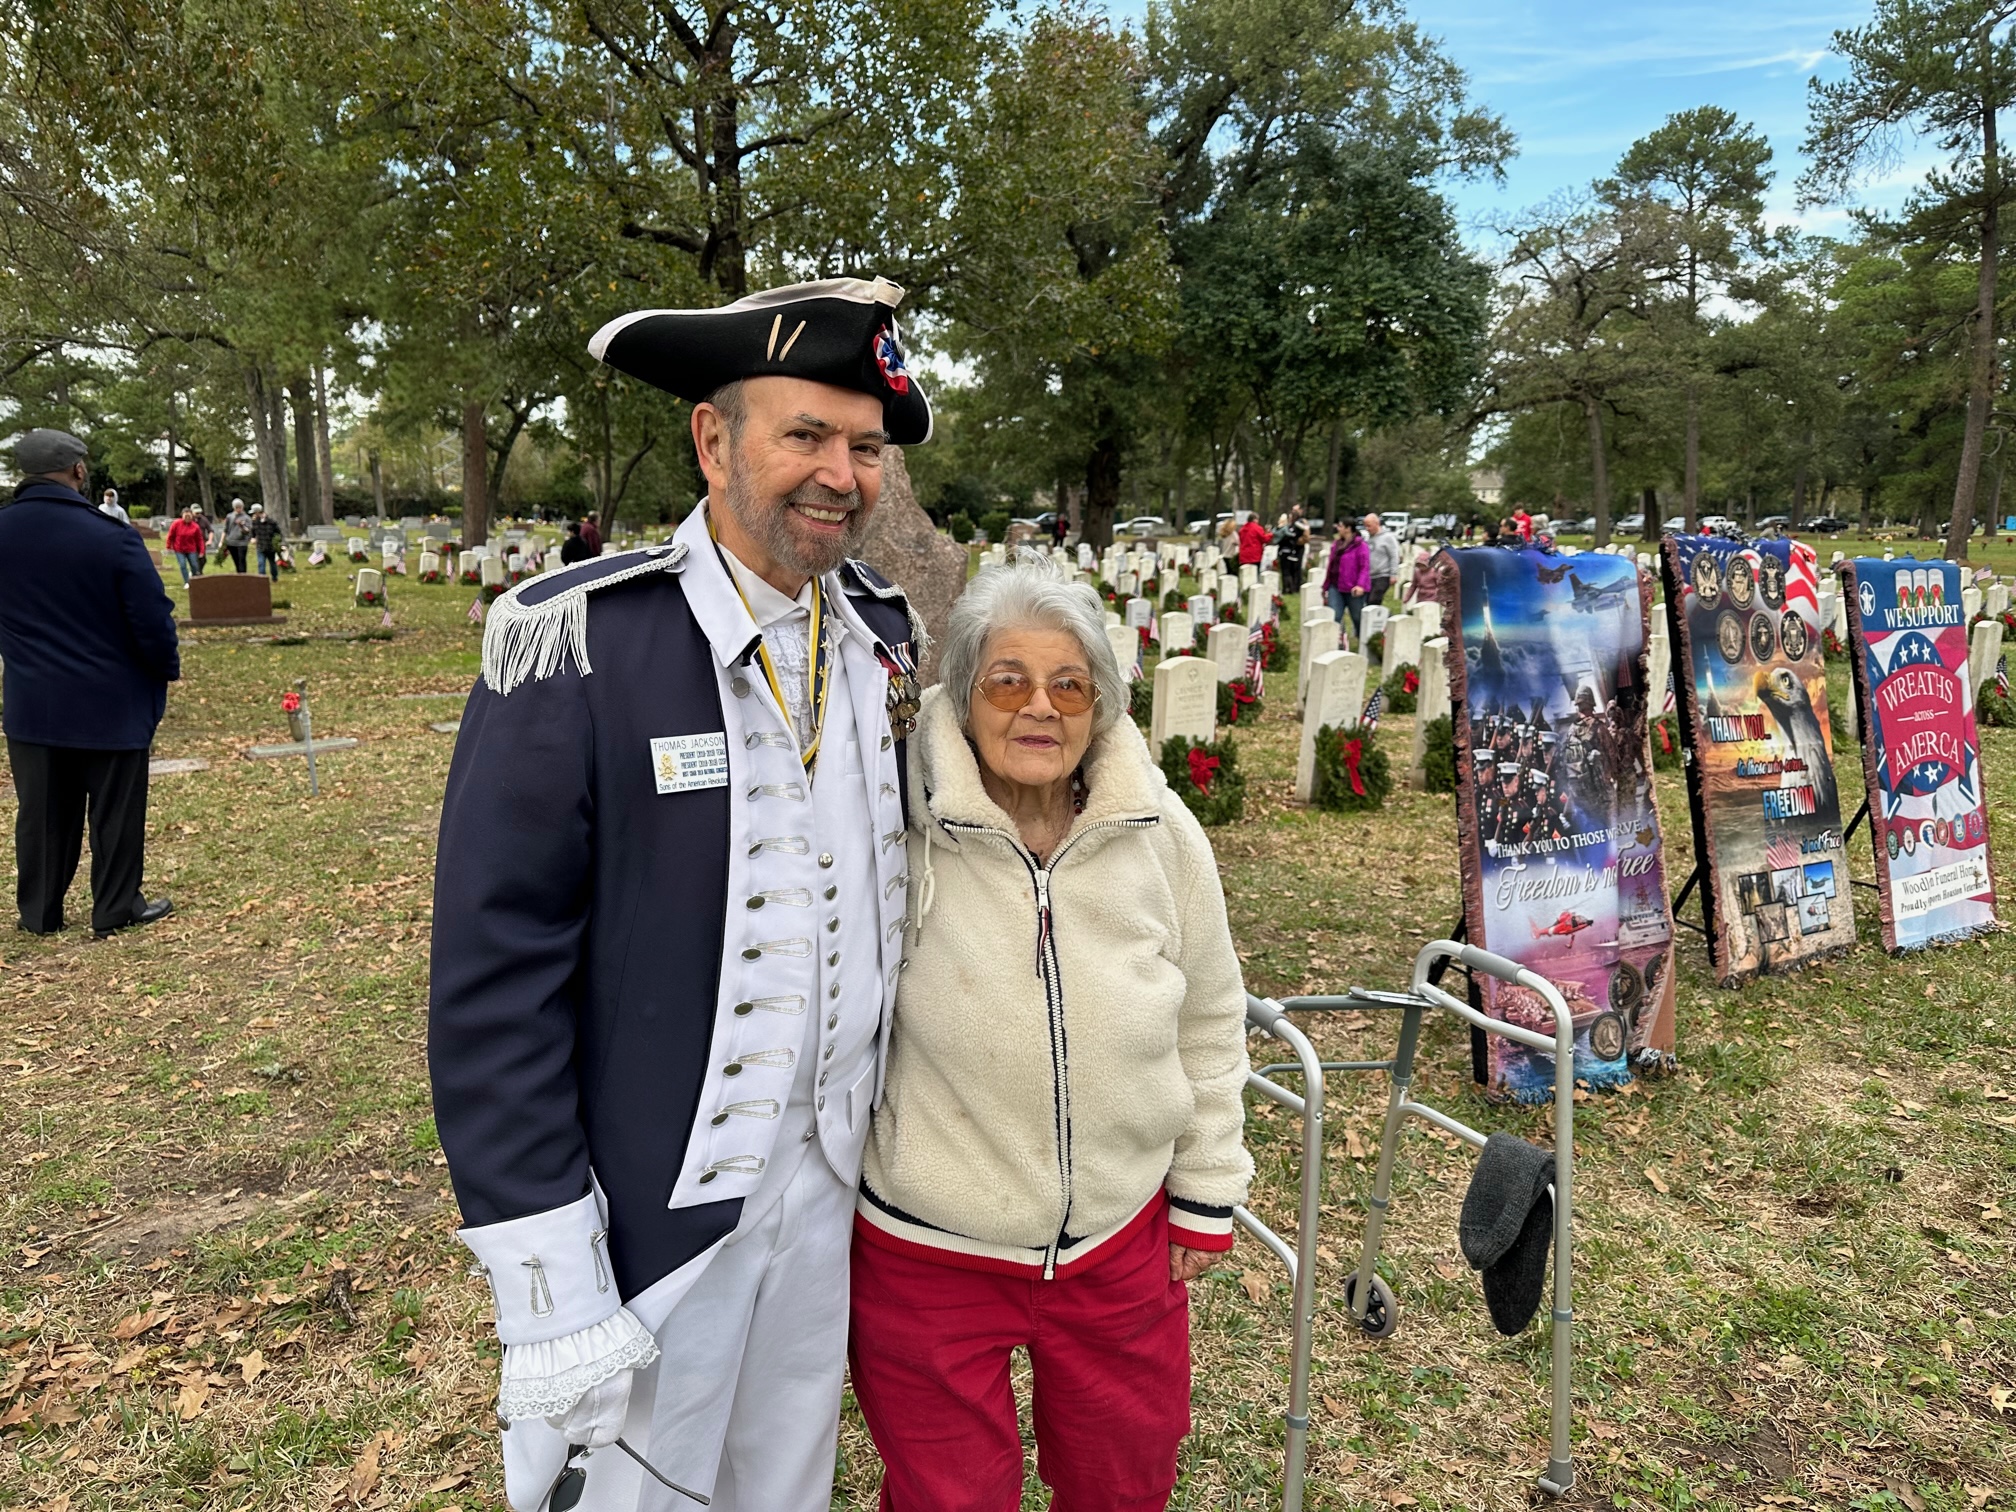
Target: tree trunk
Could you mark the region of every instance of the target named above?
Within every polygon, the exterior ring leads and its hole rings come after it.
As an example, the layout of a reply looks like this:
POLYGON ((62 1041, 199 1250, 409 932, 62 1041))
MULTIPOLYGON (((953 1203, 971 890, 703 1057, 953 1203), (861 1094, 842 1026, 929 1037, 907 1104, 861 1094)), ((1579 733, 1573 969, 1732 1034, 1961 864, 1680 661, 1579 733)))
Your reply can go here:
POLYGON ((2000 498, 2002 487, 2003 465, 1998 457, 1994 471, 1994 481, 1989 508, 1983 523, 1984 541, 1991 541, 1995 539, 2000 518, 2000 498))
POLYGON ((1582 400, 1588 433, 1592 471, 1592 505, 1595 524, 1593 545, 1599 548, 1609 544, 1611 525, 1607 460, 1600 404, 1594 397, 1585 395, 1582 400))
POLYGON ((1858 514, 1857 533, 1866 536, 1872 528, 1872 517, 1880 488, 1880 480, 1873 480, 1870 484, 1863 489, 1858 514))
POLYGON ((317 363, 313 369, 313 395, 316 433, 319 491, 325 516, 322 523, 333 523, 334 500, 333 467, 326 386, 322 367, 317 363))
POLYGON ((1334 527, 1336 521, 1340 480, 1344 425, 1343 419, 1340 415, 1332 423, 1326 475, 1324 506, 1324 521, 1326 526, 1334 527))
POLYGON ((1686 421, 1683 472, 1683 508, 1686 530, 1690 535, 1696 531, 1698 524, 1699 405, 1698 388, 1690 379, 1686 394, 1686 421))
POLYGON ((1641 507, 1644 517, 1644 523, 1641 532, 1641 541, 1648 543, 1656 541, 1662 532, 1662 523, 1659 519, 1659 504, 1656 486, 1648 485, 1643 488, 1641 496, 1641 507))
POLYGON ((512 409, 508 411, 511 419, 490 474, 488 496, 495 506, 502 507, 503 485, 516 439, 525 427, 535 406, 529 399, 522 410, 512 409))
POLYGON ((485 423, 485 404, 479 400, 464 403, 462 424, 463 440, 463 508, 462 529, 464 546, 471 547, 486 544, 488 531, 488 502, 485 491, 488 457, 485 423))
POLYGON ((274 427, 272 396, 263 371, 256 365, 244 370, 261 499, 269 516, 285 522, 288 518, 287 492, 284 465, 284 435, 274 427), (276 455, 281 459, 276 470, 276 455))
POLYGON ((168 396, 167 464, 165 479, 164 506, 166 519, 172 521, 178 512, 176 483, 177 463, 176 412, 175 395, 172 389, 168 396))
POLYGON ((1802 526, 1804 521, 1808 480, 1808 461, 1802 456, 1796 471, 1791 502, 1788 531, 1795 534, 1802 526))
POLYGON ((294 475, 299 503, 299 518, 303 527, 334 522, 325 518, 319 501, 319 483, 317 467, 312 386, 307 374, 300 374, 286 386, 286 391, 292 412, 295 459, 294 475))
POLYGON ((1979 41, 1985 78, 1981 115, 1983 141, 1979 262, 1969 394, 1960 464, 1944 552, 1950 560, 1963 561, 1971 537, 1985 435, 1996 391, 1995 310, 1999 245, 1999 165, 1997 131, 1997 94, 2001 86, 1993 67, 1993 39, 1985 25, 1979 41))
POLYGON ((368 452, 367 459, 373 494, 375 519, 381 524, 386 520, 385 495, 381 457, 379 452, 374 449, 368 452))
MULTIPOLYGON (((1109 433, 1101 433, 1095 442, 1086 464, 1083 537, 1100 552, 1111 544, 1115 510, 1119 496, 1121 476, 1121 449, 1119 438, 1109 433)), ((1101 432, 1110 432, 1111 426, 1101 426, 1101 432)))
POLYGON ((214 513, 214 496, 213 483, 206 463, 201 454, 195 454, 192 459, 194 473, 198 487, 201 510, 206 519, 214 513))

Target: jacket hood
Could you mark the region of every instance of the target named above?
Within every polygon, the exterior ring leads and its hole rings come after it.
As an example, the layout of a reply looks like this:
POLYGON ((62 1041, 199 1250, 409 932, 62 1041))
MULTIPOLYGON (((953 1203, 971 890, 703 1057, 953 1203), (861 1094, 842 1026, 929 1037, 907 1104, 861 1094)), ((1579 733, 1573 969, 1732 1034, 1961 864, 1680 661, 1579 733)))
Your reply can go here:
MULTIPOLYGON (((921 831, 935 827, 933 820, 1016 833, 1013 821, 986 793, 973 747, 955 717, 952 703, 941 684, 924 692, 909 761, 911 826, 921 831)), ((1091 740, 1081 764, 1087 790, 1085 807, 1072 826, 1072 834, 1091 824, 1118 819, 1158 817, 1167 784, 1135 722, 1124 714, 1091 740)), ((935 838, 956 844, 957 837, 940 830, 935 838)))

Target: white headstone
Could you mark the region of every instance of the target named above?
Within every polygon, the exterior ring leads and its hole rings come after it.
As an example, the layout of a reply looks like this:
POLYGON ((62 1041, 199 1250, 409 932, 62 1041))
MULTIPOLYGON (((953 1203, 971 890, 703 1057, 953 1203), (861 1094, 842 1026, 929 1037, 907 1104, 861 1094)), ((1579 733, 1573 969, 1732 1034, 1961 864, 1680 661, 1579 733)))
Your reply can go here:
POLYGON ((1217 596, 1221 605, 1234 605, 1239 601, 1240 587, 1236 579, 1228 576, 1220 578, 1217 589, 1217 596))
POLYGON ((1386 628, 1386 639, 1380 669, 1382 682, 1403 666, 1420 667, 1424 638, 1422 621, 1416 614, 1399 615, 1388 621, 1386 628))
POLYGON ((1263 572, 1273 567, 1278 555, 1278 547, 1270 543, 1263 548, 1260 566, 1263 572))
POLYGON ((1358 726, 1364 703, 1368 664, 1360 653, 1332 650, 1313 659, 1302 719, 1296 778, 1296 798, 1305 804, 1312 801, 1316 770, 1316 735, 1321 728, 1352 729, 1358 726))
POLYGON ((1116 622, 1107 624, 1106 629, 1107 638, 1123 676, 1130 682, 1134 680, 1139 658, 1139 643, 1138 632, 1116 622))
POLYGON ((507 571, 511 573, 523 573, 525 566, 525 558, 522 551, 513 551, 506 558, 507 571))
POLYGON ((1188 610, 1195 626, 1209 627, 1216 622, 1216 599, 1208 593, 1201 592, 1187 599, 1188 610))
POLYGON ((1104 613, 1105 622, 1109 627, 1116 626, 1125 626, 1121 614, 1108 608, 1104 613))
POLYGON ((1442 610, 1439 601, 1430 599, 1416 601, 1410 611, 1422 622, 1424 638, 1432 638, 1441 634, 1442 610))
POLYGON ((1161 643, 1165 656, 1178 654, 1192 650, 1194 646, 1195 626, 1191 615, 1182 611, 1173 611, 1162 616, 1160 625, 1161 643))
POLYGON ((1998 582, 1992 584, 1985 590, 1983 603, 1984 611, 1992 617, 1999 617, 2008 610, 2010 603, 2010 590, 2007 585, 1998 582))
POLYGON ((1978 701, 1982 689, 1992 682, 2000 658, 2005 629, 1999 618, 1989 618, 1974 627, 1971 638, 1969 663, 1971 696, 1978 701))
POLYGON ((480 553, 473 549, 464 549, 458 554, 457 574, 459 578, 478 570, 478 565, 482 559, 480 553))
POLYGON ((504 562, 496 556, 486 556, 481 559, 480 572, 480 581, 483 586, 504 586, 507 580, 504 562))
POLYGON ((1279 571, 1263 570, 1259 580, 1268 590, 1270 596, 1281 594, 1281 577, 1279 571))
POLYGON ((1668 710, 1668 683, 1671 670, 1671 652, 1669 636, 1665 626, 1656 624, 1651 628, 1647 641, 1647 705, 1652 718, 1658 718, 1668 710))
POLYGON ((1271 594, 1264 585, 1256 582, 1246 590, 1247 610, 1247 619, 1249 626, 1273 619, 1273 603, 1271 594))
POLYGON ((1076 560, 1081 570, 1091 571, 1095 569, 1097 561, 1096 555, 1091 545, 1081 541, 1077 548, 1076 560))
POLYGON ((423 576, 433 573, 440 573, 442 564, 440 553, 433 551, 423 551, 419 559, 419 572, 423 576))
POLYGON ((1151 626, 1153 622, 1153 607, 1147 599, 1133 596, 1125 601, 1124 614, 1124 624, 1129 628, 1135 630, 1151 626))
POLYGON ((1305 616, 1301 626, 1298 662, 1298 702, 1306 705, 1310 680, 1316 660, 1321 656, 1339 649, 1339 624, 1329 613, 1314 613, 1305 616))
POLYGON ((1241 564, 1239 568, 1239 584, 1242 590, 1250 587, 1258 582, 1258 570, 1253 564, 1241 564))
POLYGON ((1160 661, 1154 670, 1150 736, 1151 752, 1159 754, 1162 744, 1172 736, 1207 742, 1212 739, 1215 729, 1218 678, 1210 660, 1185 655, 1160 661))
POLYGON ((369 593, 383 598, 384 580, 382 572, 377 569, 364 568, 359 570, 356 576, 355 592, 360 598, 369 593))
POLYGON ((1214 665, 1217 682, 1228 683, 1240 680, 1244 676, 1247 652, 1247 633, 1244 627, 1236 623, 1214 624, 1207 633, 1207 659, 1214 665))
POLYGON ((346 551, 353 556, 368 552, 369 542, 366 537, 353 536, 346 539, 346 551))
POLYGON ((1969 623, 1984 610, 1985 596, 1982 590, 1971 584, 1962 587, 1962 601, 1965 617, 1969 623))
POLYGON ((1426 728, 1430 723, 1450 713, 1450 695, 1446 660, 1449 644, 1447 640, 1438 636, 1425 642, 1421 649, 1422 658, 1417 696, 1417 708, 1411 744, 1409 769, 1418 781, 1423 769, 1426 728))
POLYGON ((1385 631, 1393 617, 1392 612, 1383 605, 1367 605, 1361 611, 1361 627, 1363 639, 1367 640, 1385 631))

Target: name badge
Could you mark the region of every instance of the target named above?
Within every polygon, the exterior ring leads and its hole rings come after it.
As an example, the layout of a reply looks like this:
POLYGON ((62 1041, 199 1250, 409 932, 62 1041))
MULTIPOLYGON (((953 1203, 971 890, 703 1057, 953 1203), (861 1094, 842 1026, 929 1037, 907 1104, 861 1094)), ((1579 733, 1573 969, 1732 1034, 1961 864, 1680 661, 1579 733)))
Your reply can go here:
POLYGON ((725 732, 710 732, 690 735, 653 738, 650 743, 653 770, 658 795, 726 786, 730 780, 725 732))

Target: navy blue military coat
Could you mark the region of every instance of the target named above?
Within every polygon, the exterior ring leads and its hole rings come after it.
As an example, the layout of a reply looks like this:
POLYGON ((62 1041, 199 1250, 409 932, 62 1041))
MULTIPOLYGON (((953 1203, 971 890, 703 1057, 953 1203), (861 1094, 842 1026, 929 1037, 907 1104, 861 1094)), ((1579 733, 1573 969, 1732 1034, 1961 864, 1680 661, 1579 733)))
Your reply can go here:
MULTIPOLYGON (((710 630, 689 600, 682 544, 599 558, 521 584, 500 607, 545 622, 504 650, 486 638, 486 674, 466 706, 442 812, 433 933, 429 1052, 438 1130, 466 1225, 524 1241, 492 1249, 544 1268, 532 1286, 560 1296, 558 1312, 524 1314, 516 1295, 526 1278, 498 1274, 491 1258, 501 1334, 511 1313, 522 1337, 565 1332, 570 1295, 600 1286, 603 1245, 622 1296, 633 1297, 711 1247, 736 1226, 742 1201, 672 1200, 707 1075, 728 910, 732 792, 728 784, 654 792, 645 755, 654 739, 727 733, 721 619, 710 630), (572 1239, 559 1215, 590 1193, 590 1166, 606 1200, 606 1228, 572 1239)), ((849 562, 837 576, 851 609, 889 659, 910 665, 912 627, 901 595, 864 565, 849 562)), ((759 635, 744 614, 749 642, 725 657, 754 680, 759 635)), ((901 840, 901 808, 876 821, 901 840)))
POLYGON ((8 737, 25 743, 100 750, 147 749, 166 707, 166 683, 179 679, 179 656, 173 606, 142 536, 63 484, 31 478, 0 511, 0 658, 4 658, 4 729, 8 737))

